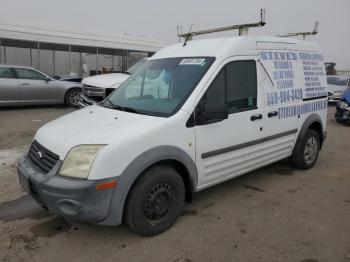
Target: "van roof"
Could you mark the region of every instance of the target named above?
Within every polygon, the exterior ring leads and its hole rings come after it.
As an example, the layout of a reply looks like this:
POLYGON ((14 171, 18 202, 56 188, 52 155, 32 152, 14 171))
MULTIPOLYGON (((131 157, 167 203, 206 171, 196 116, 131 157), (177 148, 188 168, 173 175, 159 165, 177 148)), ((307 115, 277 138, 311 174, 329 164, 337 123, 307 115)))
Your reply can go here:
POLYGON ((175 44, 162 49, 152 56, 151 60, 153 59, 177 57, 194 57, 198 56, 219 57, 223 57, 223 58, 235 55, 257 55, 258 43, 273 43, 268 47, 263 48, 266 49, 281 49, 281 44, 285 44, 289 50, 319 51, 318 45, 312 42, 310 42, 293 38, 265 36, 249 36, 226 37, 203 39, 187 41, 185 46, 181 43, 175 44), (273 45, 274 42, 277 45, 273 45))

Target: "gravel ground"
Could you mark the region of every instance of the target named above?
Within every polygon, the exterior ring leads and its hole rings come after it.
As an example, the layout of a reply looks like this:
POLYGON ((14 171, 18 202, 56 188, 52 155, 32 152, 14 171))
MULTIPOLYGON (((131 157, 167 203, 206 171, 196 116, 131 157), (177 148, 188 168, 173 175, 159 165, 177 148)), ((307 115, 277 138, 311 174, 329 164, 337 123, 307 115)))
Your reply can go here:
POLYGON ((186 207, 176 224, 168 231, 158 236, 147 238, 136 235, 123 226, 115 227, 105 227, 82 224, 69 225, 63 219, 47 213, 39 208, 31 199, 22 192, 18 183, 15 166, 18 158, 28 147, 36 130, 45 123, 73 110, 62 107, 32 107, 20 109, 1 109, 0 116, 0 261, 132 261, 171 261, 175 262, 216 261, 300 261, 306 262, 327 261, 350 261, 350 127, 337 124, 333 117, 335 108, 329 108, 328 137, 315 167, 307 171, 294 170, 287 161, 282 161, 232 180, 196 194, 194 202, 186 207))

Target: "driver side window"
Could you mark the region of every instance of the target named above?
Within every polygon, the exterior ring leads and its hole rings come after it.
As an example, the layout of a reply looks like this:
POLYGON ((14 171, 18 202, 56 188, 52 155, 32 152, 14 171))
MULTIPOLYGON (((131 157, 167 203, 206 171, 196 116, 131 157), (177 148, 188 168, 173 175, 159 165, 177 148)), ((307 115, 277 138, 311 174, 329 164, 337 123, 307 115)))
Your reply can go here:
POLYGON ((234 61, 227 64, 223 67, 211 84, 199 105, 208 104, 226 104, 229 114, 255 109, 257 106, 257 87, 256 64, 255 60, 243 60, 239 61, 234 61))

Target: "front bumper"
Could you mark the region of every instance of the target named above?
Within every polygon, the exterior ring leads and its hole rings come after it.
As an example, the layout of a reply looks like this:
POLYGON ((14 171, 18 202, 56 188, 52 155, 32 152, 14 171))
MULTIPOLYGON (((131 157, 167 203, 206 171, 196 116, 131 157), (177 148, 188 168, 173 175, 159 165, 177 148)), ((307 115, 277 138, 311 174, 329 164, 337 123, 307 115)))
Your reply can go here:
POLYGON ((56 175, 63 161, 59 161, 48 174, 44 174, 35 169, 30 160, 25 155, 19 160, 18 169, 19 179, 22 186, 27 193, 33 197, 40 206, 53 213, 66 218, 79 221, 83 221, 98 224, 107 218, 114 189, 111 188, 102 190, 96 190, 96 185, 105 182, 118 179, 116 178, 95 181, 67 178, 56 175))
POLYGON ((329 95, 328 98, 328 102, 331 103, 336 103, 340 101, 341 101, 342 94, 340 93, 334 93, 333 95, 329 95))

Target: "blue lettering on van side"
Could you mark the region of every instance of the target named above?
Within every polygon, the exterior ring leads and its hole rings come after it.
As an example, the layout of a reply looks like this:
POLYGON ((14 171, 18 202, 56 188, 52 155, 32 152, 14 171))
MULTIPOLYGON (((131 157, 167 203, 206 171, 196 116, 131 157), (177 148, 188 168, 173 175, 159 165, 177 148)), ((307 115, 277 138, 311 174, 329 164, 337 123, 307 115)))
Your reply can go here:
POLYGON ((328 107, 328 100, 326 99, 321 99, 323 100, 319 100, 301 104, 279 107, 278 110, 278 118, 281 119, 299 116, 305 114, 316 111, 322 110, 328 107))

